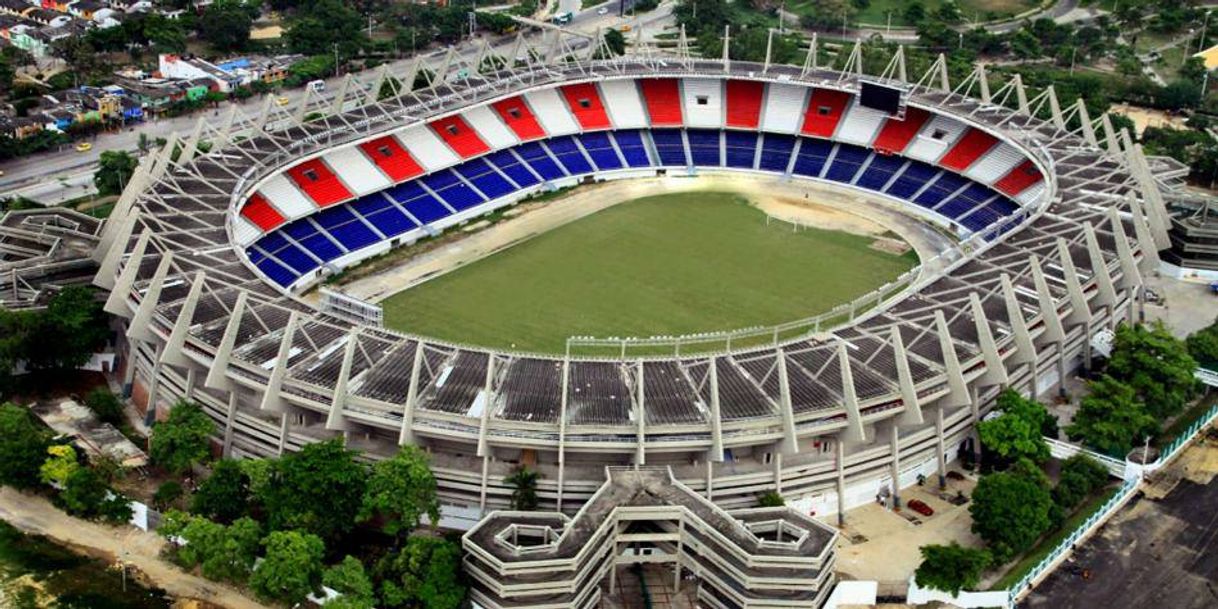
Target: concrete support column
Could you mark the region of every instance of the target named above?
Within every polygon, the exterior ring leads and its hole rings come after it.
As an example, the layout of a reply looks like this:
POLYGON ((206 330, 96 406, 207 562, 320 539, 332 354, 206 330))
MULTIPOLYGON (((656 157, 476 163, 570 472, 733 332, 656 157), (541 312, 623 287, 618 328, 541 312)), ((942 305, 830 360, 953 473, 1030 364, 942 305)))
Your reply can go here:
POLYGON ((936 450, 936 463, 940 489, 946 489, 946 452, 945 425, 943 409, 936 409, 936 417, 935 422, 937 449, 936 450))
POLYGON ((489 456, 482 456, 482 466, 480 488, 479 508, 485 513, 487 506, 488 480, 489 472, 489 456))
POLYGON ((403 415, 401 427, 399 433, 399 445, 412 445, 416 443, 413 432, 413 417, 418 395, 418 383, 424 354, 425 344, 421 341, 416 344, 406 399, 403 408, 403 415))
POLYGON ((840 526, 844 526, 846 519, 845 514, 846 510, 845 503, 846 499, 845 490, 845 475, 844 471, 845 447, 844 443, 839 438, 835 440, 836 458, 836 481, 838 524, 840 526))
POLYGON ((775 451, 772 461, 773 468, 772 469, 773 481, 774 479, 775 492, 781 495, 783 491, 782 468, 783 456, 780 451, 775 451))
POLYGON ((779 382, 779 407, 783 422, 784 437, 782 452, 794 453, 798 452, 798 446, 793 408, 790 392, 790 386, 785 353, 780 347, 776 352, 776 370, 779 382))
POLYGON ((238 405, 238 396, 236 392, 230 392, 229 396, 223 433, 222 456, 231 458, 232 454, 231 450, 234 432, 235 417, 238 405))
POLYGON ((162 256, 153 276, 147 286, 136 311, 128 327, 128 337, 149 341, 155 340, 156 336, 151 327, 155 310, 159 303, 162 290, 167 277, 173 263, 173 252, 165 252, 162 256))
POLYGON ((283 330, 274 366, 271 368, 267 383, 259 409, 264 412, 284 412, 284 407, 281 395, 281 387, 289 365, 295 330, 298 325, 298 312, 292 311, 283 330))
POLYGON ((900 503, 899 493, 900 491, 900 478, 899 429, 897 425, 891 425, 890 430, 891 475, 892 479, 891 485, 892 503, 893 508, 900 508, 900 503))
POLYGON ((713 501, 714 494, 713 477, 713 464, 709 461, 705 462, 706 494, 707 501, 713 501))
POLYGON ((644 367, 643 360, 637 361, 636 386, 636 397, 635 408, 637 420, 635 464, 636 468, 645 464, 646 413, 645 404, 645 388, 644 367))
POLYGON ((349 427, 346 421, 344 412, 348 394, 348 386, 355 353, 358 346, 358 329, 348 334, 344 348, 338 376, 336 380, 331 402, 325 425, 326 429, 336 431, 343 431, 345 437, 345 432, 349 431, 349 427))
POLYGON ((280 426, 277 450, 277 455, 281 456, 286 452, 290 426, 289 419, 289 413, 285 411, 280 413, 280 426))
POLYGON ((183 348, 194 318, 194 314, 204 286, 204 275, 202 271, 198 271, 193 276, 190 290, 178 313, 162 354, 161 358, 163 362, 179 366, 186 366, 190 363, 183 353, 183 348))
POLYGON ((561 392, 559 418, 558 472, 557 489, 557 500, 559 511, 562 511, 565 477, 565 438, 567 414, 566 412, 568 399, 570 362, 568 358, 563 360, 561 379, 561 392))
POLYGON ((159 395, 161 371, 160 353, 162 348, 160 344, 150 343, 153 349, 151 378, 148 383, 148 412, 155 416, 156 408, 159 399, 159 395))
POLYGON ((890 332, 899 387, 904 407, 904 411, 900 419, 902 424, 919 425, 924 422, 924 414, 922 410, 909 364, 908 356, 900 332, 899 326, 894 325, 890 332))
POLYGON ((712 445, 708 455, 708 460, 718 462, 724 461, 721 414, 721 408, 717 370, 719 362, 719 358, 712 358, 708 370, 708 390, 710 398, 710 417, 712 445))
POLYGON ((838 347, 838 357, 841 379, 843 403, 847 419, 845 435, 846 439, 853 442, 863 442, 867 440, 861 417, 860 407, 853 379, 851 363, 847 349, 846 341, 840 341, 838 347))
POLYGON ((248 292, 243 290, 239 292, 220 343, 217 347, 212 364, 203 385, 211 389, 227 389, 229 381, 226 377, 226 373, 244 314, 248 292))

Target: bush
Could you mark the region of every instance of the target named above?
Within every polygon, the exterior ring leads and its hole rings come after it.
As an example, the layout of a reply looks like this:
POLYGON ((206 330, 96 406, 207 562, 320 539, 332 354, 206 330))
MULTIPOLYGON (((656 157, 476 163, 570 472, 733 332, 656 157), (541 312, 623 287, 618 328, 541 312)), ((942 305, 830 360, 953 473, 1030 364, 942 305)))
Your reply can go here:
POLYGON ((955 595, 963 589, 974 589, 979 582, 981 574, 991 563, 990 553, 983 549, 975 549, 963 547, 954 542, 949 545, 928 545, 920 548, 923 559, 915 574, 916 582, 919 586, 943 591, 955 595))
POLYGON ((1 404, 0 409, 0 484, 23 488, 30 488, 38 485, 40 481, 40 469, 46 459, 51 437, 51 432, 39 424, 25 408, 12 404, 1 404))
POLYGON ((758 503, 760 507, 780 507, 785 505, 785 501, 781 495, 773 490, 760 495, 758 498, 758 503))
POLYGON ((163 483, 158 487, 153 496, 153 504, 155 508, 162 511, 168 508, 183 496, 184 490, 181 484, 176 481, 171 480, 163 483))
POLYGON ((97 417, 101 421, 118 427, 125 420, 122 404, 116 396, 106 388, 98 387, 91 391, 84 399, 85 404, 97 417))
POLYGON ((59 503, 69 514, 91 519, 99 519, 116 524, 128 522, 133 514, 127 498, 111 491, 103 479, 90 469, 81 467, 75 470, 67 479, 63 489, 57 498, 59 503))

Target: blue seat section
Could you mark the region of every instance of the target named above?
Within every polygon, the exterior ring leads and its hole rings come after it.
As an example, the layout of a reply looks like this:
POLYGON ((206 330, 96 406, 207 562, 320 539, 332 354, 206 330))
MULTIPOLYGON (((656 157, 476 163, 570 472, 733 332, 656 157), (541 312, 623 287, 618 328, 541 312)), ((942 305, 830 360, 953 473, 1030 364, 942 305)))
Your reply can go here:
POLYGON ((803 138, 800 144, 800 149, 793 168, 793 173, 813 177, 818 177, 833 147, 833 143, 827 140, 811 138, 803 138))
POLYGON ((472 159, 454 168, 457 172, 471 183, 489 199, 495 199, 514 192, 517 188, 505 179, 482 159, 472 159))
POLYGON ((876 154, 872 158, 870 163, 856 179, 855 185, 872 190, 881 190, 906 161, 898 157, 876 154))
POLYGON ((613 144, 607 132, 594 132, 578 135, 580 142, 599 170, 604 171, 622 168, 623 164, 613 147, 613 144))
POLYGON ((587 160, 571 136, 560 136, 546 140, 545 144, 564 167, 569 175, 574 176, 590 173, 594 171, 592 166, 587 160))
POLYGON ((538 142, 527 142, 513 149, 535 172, 545 180, 555 180, 565 177, 563 171, 549 156, 538 142))
POLYGON ((306 217, 294 221, 283 228, 282 232, 297 242, 302 247, 323 261, 327 262, 341 256, 344 252, 318 230, 316 226, 306 217))
POLYGON ((689 162, 686 157, 683 137, 680 129, 654 129, 651 133, 656 150, 660 158, 660 164, 666 166, 688 166, 689 162))
POLYGON ((989 205, 994 208, 997 213, 1004 217, 1015 213, 1020 209, 1019 205, 1010 199, 1001 196, 989 205))
POLYGON ((263 260, 266 259, 266 255, 259 249, 255 247, 249 247, 246 251, 246 255, 251 263, 256 265, 263 260))
POLYGON ((919 191, 922 187, 939 173, 939 169, 917 161, 910 161, 903 172, 889 185, 885 192, 899 199, 908 200, 919 191))
POLYGON ((756 155, 757 134, 753 133, 736 131, 725 131, 725 151, 726 163, 728 167, 752 168, 754 159, 756 155))
POLYGON ((720 154, 720 130, 691 129, 686 132, 693 164, 697 166, 718 166, 722 165, 720 154))
POLYGON ((1001 220, 1004 216, 1002 213, 996 210, 993 204, 989 204, 978 208, 966 217, 961 220, 962 224, 971 231, 979 231, 1001 220))
POLYGON ((384 191, 401 204, 412 215, 421 222, 425 224, 433 222, 451 214, 450 210, 446 208, 432 195, 425 190, 417 182, 406 182, 384 191))
POLYGON ((616 131, 611 134, 628 165, 633 168, 642 167, 650 167, 651 163, 645 145, 642 140, 640 132, 636 130, 628 131, 616 131))
POLYGON ((484 158, 499 169, 519 186, 524 188, 541 182, 517 157, 507 150, 503 150, 489 155, 484 158))
POLYGON ((380 236, 370 229, 361 221, 345 206, 327 208, 312 218, 349 251, 354 251, 380 241, 380 236))
POLYGON ((761 156, 759 165, 760 169, 785 173, 789 163, 795 140, 793 136, 766 133, 763 137, 761 156))
POLYGON ((287 244, 278 250, 272 251, 266 250, 271 255, 288 266, 299 274, 303 274, 316 268, 318 264, 315 260, 311 258, 298 246, 291 244, 287 244))
POLYGON ((419 225, 395 207, 391 206, 375 213, 364 215, 365 219, 387 237, 393 237, 413 229, 419 225))
MULTIPOLYGON (((254 263, 256 267, 276 283, 282 287, 287 287, 301 275, 292 271, 270 258, 263 258, 254 263)), ((257 250, 249 250, 252 252, 257 250)))
POLYGON ((284 247, 289 243, 283 235, 278 232, 272 232, 265 235, 256 242, 256 245, 265 252, 272 253, 284 247))
POLYGON ((836 154, 825 175, 826 179, 846 183, 850 183, 870 154, 871 150, 847 144, 839 144, 836 154))
POLYGON ((461 181, 451 170, 446 169, 421 177, 422 182, 455 210, 460 211, 485 202, 485 199, 474 190, 461 181))
POLYGON ((953 173, 944 171, 920 194, 916 198, 914 202, 925 207, 932 208, 941 203, 950 195, 964 186, 968 181, 953 173))

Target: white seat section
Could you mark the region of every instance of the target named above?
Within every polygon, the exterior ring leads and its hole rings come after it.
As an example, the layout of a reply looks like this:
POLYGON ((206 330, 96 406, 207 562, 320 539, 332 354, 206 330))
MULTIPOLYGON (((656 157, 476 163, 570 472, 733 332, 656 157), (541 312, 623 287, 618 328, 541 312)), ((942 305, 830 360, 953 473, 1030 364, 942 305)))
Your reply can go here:
POLYGON ((459 157, 426 125, 419 124, 411 127, 396 134, 401 144, 405 147, 412 157, 428 171, 434 171, 458 163, 459 157))
POLYGON ((306 197, 284 174, 280 173, 269 178, 257 191, 288 220, 298 218, 313 212, 317 209, 313 202, 306 197))
POLYGON ((687 126, 703 128, 720 128, 724 125, 723 112, 723 84, 720 79, 686 78, 683 82, 683 99, 684 121, 687 126))
POLYGON ((513 146, 518 143, 518 139, 512 131, 504 124, 490 107, 483 105, 468 110, 463 113, 463 117, 471 126, 492 149, 496 150, 513 146))
POLYGON ((602 98, 614 128, 619 129, 632 129, 645 128, 649 126, 638 89, 634 80, 607 80, 599 83, 602 98))
POLYGON ((541 89, 524 94, 534 114, 550 137, 580 132, 580 127, 556 89, 541 89))
POLYGON ((234 227, 234 239, 239 246, 243 247, 247 247, 255 242, 258 238, 262 236, 263 231, 251 222, 238 214, 234 227))
POLYGON ((394 184, 391 180, 365 156, 363 152, 354 146, 350 146, 326 154, 324 160, 346 186, 357 196, 361 196, 384 189, 394 184))
POLYGON ((881 126, 889 116, 886 112, 862 106, 856 96, 853 102, 848 108, 835 134, 835 139, 845 142, 868 147, 870 146, 881 126))
POLYGON ((1000 179, 1025 160, 1024 156, 1013 146, 1005 142, 1002 142, 984 155, 965 170, 964 175, 974 180, 988 184, 993 184, 1000 179))
POLYGON ((765 103, 762 112, 761 130, 765 131, 790 134, 799 132, 803 124, 808 88, 799 86, 777 83, 770 83, 767 88, 765 103))
POLYGON ((919 132, 905 150, 905 156, 928 163, 934 164, 959 138, 967 128, 965 124, 952 118, 941 115, 935 115, 919 132))
POLYGON ((1046 187, 1043 179, 1027 188, 1013 199, 1021 205, 1027 205, 1035 203, 1042 197, 1046 187))

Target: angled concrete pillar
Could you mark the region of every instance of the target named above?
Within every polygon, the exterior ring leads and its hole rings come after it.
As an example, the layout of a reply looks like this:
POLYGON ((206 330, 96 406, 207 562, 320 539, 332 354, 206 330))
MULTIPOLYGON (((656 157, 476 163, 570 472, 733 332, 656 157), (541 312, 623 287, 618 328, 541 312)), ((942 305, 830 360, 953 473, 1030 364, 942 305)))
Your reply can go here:
MULTIPOLYGON (((143 193, 148 184, 148 167, 152 161, 146 160, 139 163, 106 222, 99 236, 99 243, 92 255, 92 259, 100 264, 102 263, 115 243, 122 243, 124 250, 133 230, 135 218, 132 207, 135 199, 143 193)), ((113 282, 113 274, 108 278, 113 282)))
POLYGON ((330 407, 325 425, 326 429, 336 431, 347 431, 349 427, 346 421, 344 410, 348 395, 348 386, 355 353, 358 346, 358 329, 348 334, 344 348, 342 359, 338 376, 336 380, 330 407))
POLYGON ((570 362, 569 357, 565 357, 562 364, 561 381, 561 391, 559 417, 559 429, 558 462, 559 466, 557 486, 557 501, 560 512, 562 510, 564 493, 565 471, 565 443, 568 395, 570 374, 570 362))
MULTIPOLYGON (((151 234, 148 230, 144 230, 140 235, 117 280, 113 285, 103 308, 106 312, 119 316, 130 318, 132 314, 127 304, 127 300, 136 279, 144 257, 151 234)), ((115 269, 122 252, 117 250, 121 247, 117 245, 113 249, 117 251, 114 260, 115 269)), ((106 276, 113 276, 113 269, 106 276)), ((99 278, 105 269, 103 264, 103 271, 99 271, 99 278)))
POLYGON ((1015 293, 1009 274, 1003 273, 1001 277, 1001 282, 1008 318, 1008 322, 1012 335, 1015 348, 1015 353, 1009 356, 1009 361, 1014 365, 1031 364, 1030 368, 1034 393, 1036 381, 1038 355, 1023 315, 1023 311, 1015 293))
POLYGON ((839 438, 835 442, 836 457, 835 461, 836 469, 836 487, 837 501, 838 525, 843 526, 846 520, 845 515, 846 511, 845 476, 845 445, 839 438))
POLYGON ((206 122, 205 118, 201 117, 197 120, 195 128, 191 134, 182 144, 182 150, 178 157, 177 166, 181 167, 187 164, 193 160, 197 154, 198 146, 206 122))
POLYGON ((646 412, 645 403, 645 388, 644 365, 642 360, 637 361, 636 384, 636 393, 635 408, 637 420, 635 466, 645 465, 646 412))
POLYGON ((791 455, 798 451, 798 446, 795 423, 785 351, 781 348, 776 351, 776 362, 779 385, 779 407, 783 422, 784 438, 781 451, 791 455))
POLYGON ((177 315, 172 329, 161 355, 161 362, 179 366, 185 366, 190 362, 183 353, 184 344, 192 324, 195 312, 204 284, 204 275, 203 271, 197 271, 192 277, 190 290, 177 315))
POLYGON ((899 326, 893 325, 890 332, 894 355, 898 384, 904 407, 904 411, 900 420, 901 424, 918 425, 924 423, 924 416, 909 364, 908 354, 906 351, 900 331, 899 326))
POLYGON ((941 407, 957 407, 970 405, 971 399, 959 360, 942 310, 935 310, 935 323, 936 331, 943 357, 943 362, 948 390, 948 394, 941 399, 941 407))
POLYGON ((1099 144, 1088 112, 1084 101, 1081 97, 1076 103, 1077 111, 1083 137, 1087 144, 1094 148, 1099 148, 1099 144))
POLYGON ((215 355, 203 385, 208 388, 220 390, 229 388, 226 373, 244 314, 248 293, 243 290, 239 292, 220 343, 217 347, 215 355))
POLYGON ((708 374, 708 390, 710 397, 710 417, 712 444, 708 456, 708 461, 720 462, 724 461, 720 400, 717 367, 719 362, 719 358, 712 358, 709 363, 708 374))
POLYGON ((282 331, 279 347, 274 365, 271 369, 266 387, 259 407, 259 411, 281 413, 286 409, 282 399, 281 388, 289 366, 295 331, 298 326, 299 316, 298 312, 292 311, 282 331))
POLYGON ((1089 324, 1092 317, 1089 305, 1082 287, 1081 281, 1068 246, 1064 238, 1059 237, 1056 242, 1059 264, 1062 269, 1067 291, 1067 295, 1072 309, 1066 320, 1066 325, 1089 324))
POLYGON ((1114 206, 1108 210, 1109 225, 1114 240, 1122 276, 1116 287, 1122 290, 1135 289, 1142 284, 1142 279, 1126 233, 1118 211, 1114 206))
POLYGON ((154 274, 144 292, 134 316, 128 328, 127 338, 151 341, 157 337, 151 329, 151 325, 156 308, 159 304, 161 294, 167 276, 173 264, 173 254, 170 250, 163 254, 154 274))
POLYGON ((415 445, 415 439, 413 429, 413 420, 418 398, 419 380, 421 369, 423 363, 425 343, 420 341, 416 344, 406 398, 403 408, 403 414, 398 443, 402 445, 415 445))
POLYGON ((852 442, 865 442, 866 438, 855 387, 853 377, 850 359, 847 350, 847 344, 841 340, 838 345, 838 359, 841 377, 843 404, 846 414, 846 426, 843 436, 844 440, 852 442))
POLYGON ((1124 162, 1121 147, 1117 140, 1116 133, 1111 120, 1110 114, 1106 112, 1101 116, 1101 124, 1107 151, 1119 161, 1124 162))
POLYGON ((494 384, 495 355, 488 355, 483 391, 484 401, 483 411, 481 415, 477 448, 477 455, 483 457, 490 456, 487 437, 489 430, 489 424, 494 406, 494 384))
MULTIPOLYGON (((123 257, 127 252, 128 245, 139 218, 139 209, 132 209, 128 214, 120 218, 112 218, 109 222, 116 223, 117 227, 110 236, 110 242, 104 246, 100 244, 95 251, 95 256, 101 254, 98 271, 93 280, 94 285, 107 289, 114 287, 116 273, 123 257)), ((148 232, 145 228, 141 233, 141 237, 148 232)))
POLYGON ((233 441, 235 417, 238 405, 238 394, 230 391, 228 400, 222 443, 222 455, 227 458, 232 456, 232 445, 233 441))
POLYGON ((899 428, 893 424, 890 428, 889 448, 891 456, 891 465, 890 469, 891 480, 892 508, 900 508, 900 500, 899 496, 900 490, 900 465, 899 442, 899 428))
POLYGON ((943 490, 946 486, 946 476, 947 472, 946 463, 946 453, 947 455, 945 432, 945 422, 943 409, 937 409, 935 423, 937 448, 936 449, 936 462, 939 486, 943 490))
POLYGON ((289 420, 290 414, 286 411, 280 413, 280 425, 277 446, 277 456, 281 456, 286 453, 289 434, 290 424, 289 420))
POLYGON ((1084 235, 1090 264, 1096 281, 1097 289, 1096 303, 1108 308, 1111 314, 1111 307, 1115 304, 1117 297, 1114 282, 1111 272, 1100 248, 1098 238, 1093 223, 1087 222, 1084 226, 1084 235))
POLYGON ((1135 198, 1131 197, 1128 200, 1131 212, 1135 236, 1143 256, 1140 268, 1144 272, 1156 272, 1160 265, 1159 248, 1152 234, 1147 220, 1142 211, 1142 207, 1135 198))
POLYGON ((1065 333, 1057 307, 1047 283, 1038 257, 1032 256, 1031 267, 1034 284, 1036 289, 1044 327, 1044 332, 1040 335, 1040 339, 1045 342, 1056 343, 1060 344, 1064 341, 1065 333))
POLYGON ((973 291, 970 295, 970 308, 978 338, 978 343, 986 369, 984 373, 977 382, 985 387, 994 385, 1005 386, 1008 382, 1008 374, 989 325, 988 317, 977 293, 973 291))

